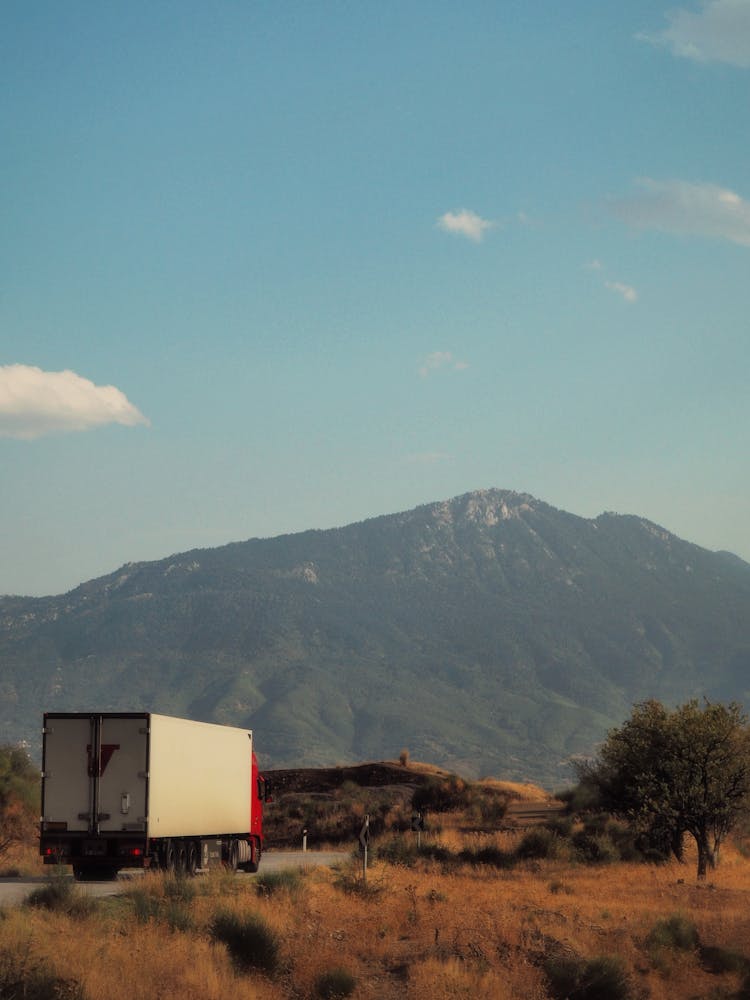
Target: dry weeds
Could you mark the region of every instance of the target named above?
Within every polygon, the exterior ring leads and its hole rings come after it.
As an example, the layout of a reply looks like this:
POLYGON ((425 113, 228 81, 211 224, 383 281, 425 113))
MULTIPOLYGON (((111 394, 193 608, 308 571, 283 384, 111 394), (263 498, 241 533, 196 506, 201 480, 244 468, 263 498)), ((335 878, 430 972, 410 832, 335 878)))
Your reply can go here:
MULTIPOLYGON (((0 922, 0 955, 24 954, 51 969, 60 980, 79 983, 85 1000, 182 997, 189 1000, 313 998, 320 975, 336 967, 347 969, 356 979, 355 1000, 474 998, 541 1000, 549 996, 543 963, 554 956, 621 956, 632 985, 632 996, 656 999, 738 997, 743 972, 708 972, 698 952, 653 955, 646 943, 656 921, 680 913, 694 923, 702 945, 750 955, 750 862, 730 846, 707 886, 693 881, 694 860, 657 866, 620 863, 595 867, 548 861, 530 863, 505 871, 465 865, 446 871, 440 863, 421 861, 415 869, 377 863, 370 871, 365 893, 356 861, 346 874, 319 869, 303 876, 297 889, 258 893, 249 876, 198 878, 184 891, 161 876, 147 876, 135 891, 151 899, 152 907, 137 907, 132 895, 101 902, 93 914, 74 920, 62 914, 16 908, 0 922), (218 907, 259 914, 278 935, 281 943, 281 969, 273 976, 237 974, 223 945, 212 942, 208 929, 218 907), (173 930, 174 907, 183 907, 190 919, 186 930, 173 930)), ((443 832, 445 847, 477 846, 455 830, 443 832)), ((509 850, 510 833, 481 840, 509 850)))

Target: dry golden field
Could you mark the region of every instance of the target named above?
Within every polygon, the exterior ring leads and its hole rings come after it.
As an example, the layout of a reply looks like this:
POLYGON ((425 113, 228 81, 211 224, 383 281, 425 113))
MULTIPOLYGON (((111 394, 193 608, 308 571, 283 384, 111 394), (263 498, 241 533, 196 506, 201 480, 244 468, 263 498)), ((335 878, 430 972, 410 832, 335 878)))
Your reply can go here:
MULTIPOLYGON (((364 886, 358 859, 341 871, 317 869, 305 873, 255 878, 218 874, 187 881, 152 874, 123 887, 123 896, 90 901, 65 879, 62 891, 42 906, 7 909, 0 922, 0 997, 117 1000, 172 998, 195 1000, 308 998, 346 996, 361 1000, 472 998, 540 1000, 567 995, 590 1000, 748 997, 750 946, 750 862, 730 843, 707 884, 696 884, 694 859, 661 865, 620 862, 590 866, 563 860, 522 861, 507 869, 403 855, 408 864, 373 863, 364 886), (217 930, 219 916, 232 927, 254 917, 269 937, 267 971, 233 961, 217 930), (559 970, 584 969, 609 972, 610 979, 590 979, 565 994, 559 970)), ((510 852, 522 834, 466 835, 447 821, 439 838, 442 851, 454 858, 460 849, 486 847, 510 852)), ((402 834, 404 845, 412 847, 414 834, 402 834)))

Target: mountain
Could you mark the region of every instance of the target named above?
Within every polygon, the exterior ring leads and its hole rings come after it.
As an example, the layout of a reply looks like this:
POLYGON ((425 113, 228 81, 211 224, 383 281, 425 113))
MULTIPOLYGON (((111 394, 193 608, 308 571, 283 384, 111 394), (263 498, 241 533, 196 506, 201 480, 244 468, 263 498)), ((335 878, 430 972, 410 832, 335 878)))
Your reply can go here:
POLYGON ((589 752, 609 727, 624 720, 634 702, 653 696, 671 703, 699 697, 750 702, 750 565, 730 554, 706 551, 639 517, 608 514, 589 520, 556 509, 528 495, 490 489, 336 529, 242 542, 126 566, 57 598, 0 598, 0 739, 25 739, 38 746, 42 710, 150 710, 254 728, 266 767, 313 766, 395 756, 406 746, 413 756, 468 774, 528 779, 556 787, 570 780, 569 757, 589 752))

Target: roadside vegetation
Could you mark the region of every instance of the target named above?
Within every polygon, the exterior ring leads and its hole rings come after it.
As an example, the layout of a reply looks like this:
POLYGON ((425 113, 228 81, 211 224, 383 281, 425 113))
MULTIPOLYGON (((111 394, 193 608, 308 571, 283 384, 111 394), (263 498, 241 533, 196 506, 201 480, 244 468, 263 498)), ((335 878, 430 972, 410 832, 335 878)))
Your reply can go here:
MULTIPOLYGON (((38 768, 34 767, 25 749, 17 746, 3 745, 0 749, 0 875, 12 875, 23 870, 18 864, 18 859, 28 855, 27 846, 36 838, 39 815, 40 781, 38 768)), ((36 860, 31 864, 36 868, 36 860)))
POLYGON ((750 864, 734 842, 728 842, 712 883, 696 882, 674 858, 661 864, 605 858, 592 863, 574 855, 573 839, 552 831, 549 838, 530 830, 491 834, 465 832, 460 814, 444 814, 442 834, 416 848, 414 833, 393 834, 373 845, 374 858, 364 881, 360 856, 354 855, 337 870, 316 869, 259 878, 218 873, 187 881, 156 874, 122 881, 122 895, 94 900, 64 875, 56 889, 36 892, 26 905, 6 910, 0 921, 0 996, 125 1000, 179 996, 188 1000, 315 998, 495 998, 635 1000, 708 997, 740 1000, 750 995, 750 864))
POLYGON ((554 801, 543 790, 491 780, 472 782, 402 759, 397 784, 368 787, 327 775, 325 787, 283 790, 268 812, 280 840, 297 841, 304 827, 315 845, 336 844, 353 848, 339 867, 305 869, 249 876, 218 872, 190 880, 157 874, 121 879, 121 895, 94 900, 64 872, 55 872, 23 904, 0 915, 0 996, 72 1000, 152 998, 286 1000, 491 998, 498 1000, 750 1000, 750 822, 745 794, 715 795, 729 774, 731 790, 743 789, 747 724, 737 710, 690 704, 672 712, 646 702, 621 729, 612 731, 598 758, 582 767, 580 783, 554 801), (367 871, 354 844, 364 815, 372 817, 367 871), (694 829, 708 829, 710 858, 694 829))

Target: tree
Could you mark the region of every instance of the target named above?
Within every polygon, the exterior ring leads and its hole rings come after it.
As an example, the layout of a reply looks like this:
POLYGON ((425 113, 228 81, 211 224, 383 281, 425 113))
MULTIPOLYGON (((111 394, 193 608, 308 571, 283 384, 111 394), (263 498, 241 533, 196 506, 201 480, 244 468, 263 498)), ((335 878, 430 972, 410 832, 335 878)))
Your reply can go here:
POLYGON ((707 702, 702 706, 694 700, 671 711, 653 700, 636 705, 630 718, 619 728, 610 731, 595 760, 577 767, 580 780, 596 788, 603 807, 629 820, 634 827, 648 836, 650 842, 674 853, 681 860, 684 834, 693 836, 698 850, 697 878, 705 878, 708 866, 715 867, 720 845, 750 803, 750 733, 745 716, 736 702, 728 705, 707 702))
POLYGON ((4 855, 12 845, 32 838, 36 828, 39 809, 39 774, 32 764, 26 751, 17 746, 0 746, 0 858, 4 855))

